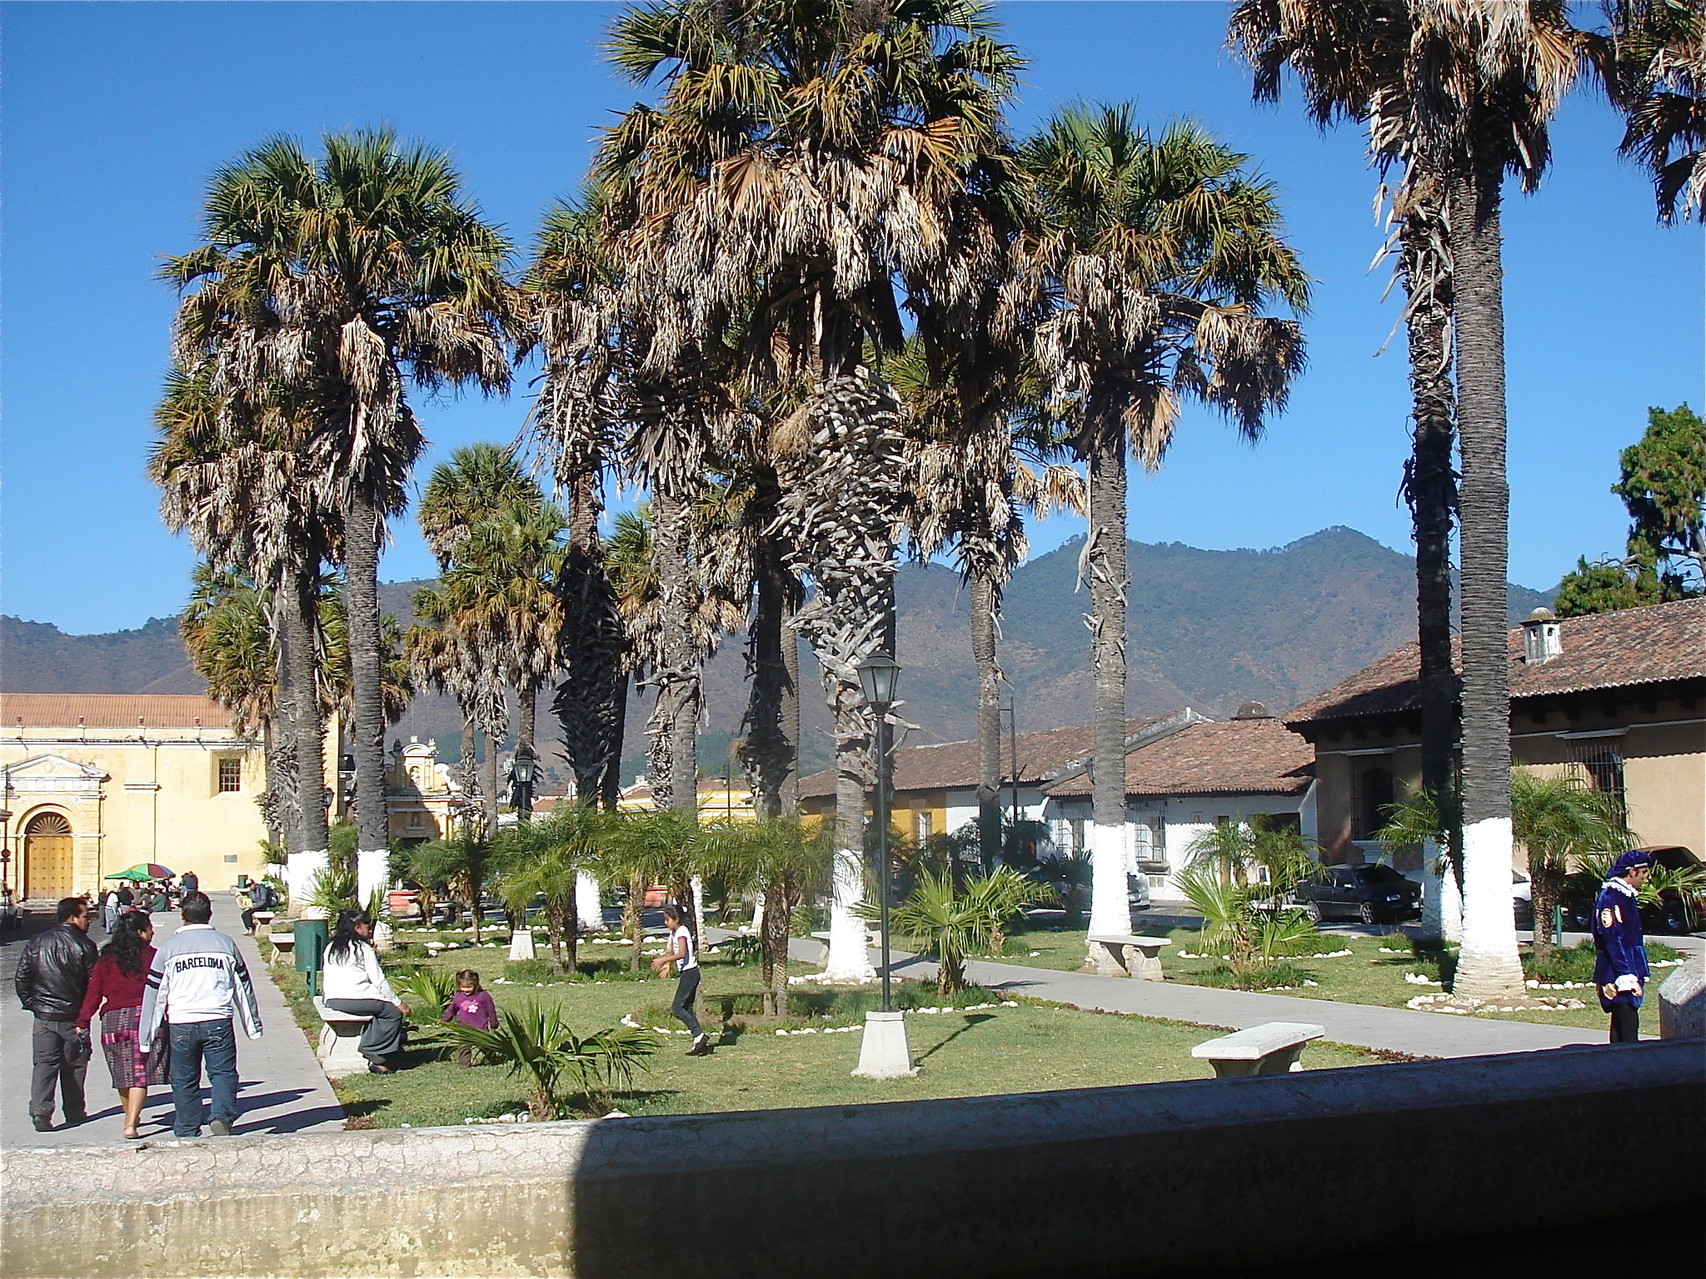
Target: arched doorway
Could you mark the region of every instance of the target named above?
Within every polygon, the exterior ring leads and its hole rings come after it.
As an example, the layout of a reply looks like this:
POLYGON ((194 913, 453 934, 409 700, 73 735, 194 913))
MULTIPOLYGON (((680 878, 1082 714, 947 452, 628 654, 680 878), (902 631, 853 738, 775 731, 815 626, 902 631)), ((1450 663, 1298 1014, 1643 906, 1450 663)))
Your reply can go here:
POLYGON ((28 820, 24 829, 22 878, 25 898, 61 898, 71 894, 73 879, 73 836, 69 821, 63 814, 49 811, 37 814, 28 820))

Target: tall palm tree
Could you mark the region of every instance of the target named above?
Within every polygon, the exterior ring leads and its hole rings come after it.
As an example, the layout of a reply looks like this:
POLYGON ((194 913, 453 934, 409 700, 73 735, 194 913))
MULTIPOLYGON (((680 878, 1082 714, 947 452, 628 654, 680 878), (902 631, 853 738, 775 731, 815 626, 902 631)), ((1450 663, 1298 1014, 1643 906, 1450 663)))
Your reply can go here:
POLYGON ((965 339, 949 356, 945 366, 932 369, 925 341, 916 340, 886 366, 908 414, 911 533, 915 549, 925 559, 949 549, 967 587, 970 646, 978 681, 978 823, 981 860, 987 869, 1001 858, 999 688, 1005 678, 997 661, 997 625, 1004 586, 1028 550, 1023 517, 1028 512, 1041 518, 1062 507, 1086 514, 1084 478, 1057 459, 1067 452, 1032 405, 1026 405, 1020 353, 996 341, 986 313, 979 325, 959 330, 965 339))
POLYGON ((1596 60, 1613 99, 1626 115, 1627 128, 1619 150, 1642 161, 1652 172, 1660 221, 1706 217, 1706 17, 1699 5, 1681 0, 1613 0, 1605 5, 1611 31, 1607 47, 1596 60))
POLYGON ((180 288, 195 286, 205 308, 242 301, 266 316, 257 330, 263 354, 313 423, 302 445, 327 499, 342 517, 353 692, 352 741, 357 777, 356 811, 364 896, 383 878, 385 851, 383 658, 376 575, 387 520, 403 509, 405 484, 423 443, 403 389, 406 378, 427 389, 473 384, 488 392, 506 390, 510 379, 505 338, 511 300, 501 272, 509 245, 464 196, 449 156, 379 130, 326 135, 323 156, 312 160, 291 137, 274 138, 213 175, 206 204, 205 245, 168 266, 180 288))
POLYGON ((562 597, 568 615, 560 653, 566 673, 553 703, 578 802, 616 807, 628 686, 627 645, 599 531, 605 470, 618 433, 615 379, 620 346, 615 319, 621 274, 599 231, 603 194, 594 186, 580 203, 558 203, 548 210, 520 293, 526 320, 523 349, 539 348, 545 362, 540 391, 529 420, 533 434, 551 458, 560 490, 567 495, 570 550, 562 597))
MULTIPOLYGON (((857 666, 891 639, 894 552, 900 528, 898 403, 866 355, 896 348, 904 332, 895 285, 950 294, 978 278, 947 233, 953 201, 966 190, 977 161, 1001 148, 1000 115, 1020 60, 997 40, 986 5, 955 0, 876 5, 850 0, 757 0, 736 7, 711 0, 633 5, 613 25, 608 45, 613 62, 634 82, 661 81, 660 104, 631 108, 603 140, 597 168, 607 193, 606 222, 627 266, 628 313, 646 316, 636 363, 664 380, 692 383, 720 340, 736 341, 736 363, 764 386, 806 384, 805 403, 776 461, 783 488, 777 524, 787 531, 793 569, 815 589, 793 622, 815 649, 836 723, 838 840, 849 862, 858 860, 873 727, 858 690, 857 666)), ((832 913, 830 970, 835 977, 869 978, 862 926, 852 910, 862 885, 844 874, 832 913)))
POLYGON ((1092 666, 1096 690, 1093 766, 1092 932, 1126 932, 1124 741, 1126 717, 1126 451, 1156 468, 1169 445, 1181 397, 1194 397, 1226 413, 1247 439, 1259 438, 1266 414, 1282 407, 1304 356, 1297 323, 1260 314, 1275 299, 1301 311, 1308 301, 1308 281, 1282 234, 1272 185, 1243 171, 1246 158, 1220 145, 1194 123, 1173 123, 1157 138, 1137 127, 1128 105, 1062 111, 1020 148, 1020 161, 1034 183, 1035 223, 1019 240, 1006 319, 1011 328, 1032 332, 1035 361, 1057 413, 1070 424, 1076 448, 1087 463, 1090 528, 1080 565, 1091 592, 1092 666))
MULTIPOLYGON (((1456 814, 1456 745, 1460 736, 1457 679, 1453 669, 1450 538, 1457 511, 1455 392, 1452 382, 1452 276, 1444 177, 1406 120, 1413 100, 1402 88, 1411 27, 1403 7, 1384 0, 1284 3, 1273 0, 1244 0, 1233 9, 1228 40, 1253 66, 1257 100, 1278 101, 1283 70, 1289 66, 1300 78, 1307 112, 1320 128, 1345 118, 1367 124, 1373 160, 1384 173, 1400 175, 1391 196, 1397 276, 1404 289, 1412 406, 1413 448, 1404 473, 1403 492, 1411 512, 1416 553, 1422 789, 1436 798, 1435 813, 1456 814)), ((1460 901, 1459 827, 1429 837, 1458 881, 1452 896, 1460 901)))
POLYGON ((237 566, 271 598, 270 626, 277 643, 277 724, 281 732, 271 754, 268 791, 278 796, 278 820, 286 832, 291 888, 300 901, 312 876, 325 865, 328 831, 324 778, 324 717, 321 693, 321 564, 336 551, 342 523, 322 499, 301 443, 304 432, 299 403, 283 392, 264 355, 261 325, 247 296, 237 291, 185 297, 174 323, 174 364, 155 414, 157 438, 149 459, 149 476, 162 488, 161 517, 170 529, 186 532, 198 552, 212 561, 237 566))

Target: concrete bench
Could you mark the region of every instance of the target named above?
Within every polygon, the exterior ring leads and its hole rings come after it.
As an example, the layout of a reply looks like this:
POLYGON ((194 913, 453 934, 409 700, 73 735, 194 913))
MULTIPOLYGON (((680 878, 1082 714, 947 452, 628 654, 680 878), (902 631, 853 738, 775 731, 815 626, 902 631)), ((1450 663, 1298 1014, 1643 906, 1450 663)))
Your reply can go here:
POLYGON ((359 1050, 360 1039, 371 1016, 347 1013, 327 1006, 322 996, 312 1000, 323 1024, 316 1055, 325 1073, 330 1077, 352 1074, 366 1069, 368 1063, 359 1050))
MULTIPOLYGON (((818 963, 827 964, 829 959, 831 933, 827 931, 820 931, 809 934, 810 938, 819 942, 823 947, 818 963)), ((873 936, 868 928, 865 941, 867 949, 880 945, 880 939, 873 936)))
POLYGON ((1161 981, 1165 979, 1160 958, 1161 949, 1170 941, 1165 937, 1141 936, 1127 934, 1089 934, 1088 943, 1101 948, 1094 961, 1095 971, 1104 975, 1128 975, 1137 980, 1161 981))
POLYGON ((268 931, 276 913, 271 910, 256 910, 253 915, 254 929, 257 935, 268 931))
POLYGON ((283 932, 271 932, 266 934, 269 942, 275 950, 282 954, 288 955, 293 951, 295 939, 294 930, 283 932))
POLYGON ((1193 1047, 1192 1057, 1211 1061, 1217 1077, 1276 1074, 1302 1070, 1299 1058, 1305 1044, 1324 1035, 1324 1027, 1315 1024, 1274 1022, 1253 1027, 1211 1040, 1193 1047))

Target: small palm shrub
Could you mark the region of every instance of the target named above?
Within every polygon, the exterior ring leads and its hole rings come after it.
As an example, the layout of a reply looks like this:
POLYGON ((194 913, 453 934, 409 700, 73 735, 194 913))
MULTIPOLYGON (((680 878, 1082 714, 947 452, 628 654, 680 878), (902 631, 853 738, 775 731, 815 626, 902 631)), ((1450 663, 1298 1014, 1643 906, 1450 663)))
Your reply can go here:
POLYGON ((422 965, 414 968, 394 983, 399 995, 410 1004, 416 1018, 434 1020, 440 1018, 456 989, 456 980, 452 969, 436 965, 422 965))
POLYGON ((971 899, 974 909, 983 913, 987 926, 987 949, 990 954, 999 955, 1005 951, 1007 925, 1032 903, 1060 900, 1057 892, 1047 884, 1039 884, 1011 867, 1002 866, 984 876, 970 880, 966 886, 966 896, 971 899))
MULTIPOLYGON (((1263 970, 1273 969, 1284 958, 1312 952, 1322 943, 1322 936, 1298 909, 1274 906, 1275 890, 1271 884, 1224 881, 1212 866, 1199 864, 1181 874, 1178 882, 1186 897, 1204 918, 1198 945, 1203 954, 1227 954, 1233 972, 1241 977, 1263 975, 1263 970)), ((1262 978, 1268 985, 1273 975, 1270 971, 1262 978)))
POLYGON ((965 960, 968 952, 988 946, 990 930, 987 910, 981 907, 970 893, 956 894, 949 875, 925 872, 920 875, 917 889, 892 913, 891 924, 897 930, 922 941, 935 958, 938 966, 938 990, 943 997, 950 996, 965 986, 965 960))
POLYGON ((522 1079, 527 1087, 529 1115, 536 1120, 555 1120, 566 1105, 586 1116, 605 1112, 612 1091, 630 1086, 636 1071, 647 1068, 645 1058, 656 1052, 660 1044, 652 1034, 624 1026, 606 1028, 585 1037, 576 1037, 561 1019, 560 1009, 529 1004, 518 1010, 501 1011, 497 1029, 481 1030, 452 1021, 444 1027, 453 1043, 475 1049, 489 1062, 507 1066, 509 1073, 522 1079))
POLYGON ((334 862, 317 871, 309 881, 306 905, 310 908, 325 912, 328 917, 335 917, 339 911, 356 907, 357 881, 354 867, 334 862))

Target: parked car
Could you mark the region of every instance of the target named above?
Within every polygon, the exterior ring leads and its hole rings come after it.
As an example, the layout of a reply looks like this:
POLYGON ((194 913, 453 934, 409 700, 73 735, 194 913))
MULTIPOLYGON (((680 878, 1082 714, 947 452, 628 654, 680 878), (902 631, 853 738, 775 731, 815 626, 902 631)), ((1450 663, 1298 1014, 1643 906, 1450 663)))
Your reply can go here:
POLYGON ((1318 875, 1297 885, 1292 894, 1293 900, 1313 922, 1333 918, 1354 918, 1366 923, 1414 917, 1420 914, 1421 886, 1385 864, 1370 865, 1324 867, 1318 875))
MULTIPOLYGON (((1083 914, 1091 909, 1092 888, 1090 884, 1088 862, 1079 865, 1052 859, 1042 859, 1028 873, 1038 881, 1046 883, 1058 893, 1062 906, 1075 907, 1083 914)), ((1151 907, 1151 882, 1148 875, 1134 871, 1128 874, 1128 903, 1131 909, 1142 910, 1151 907)))

